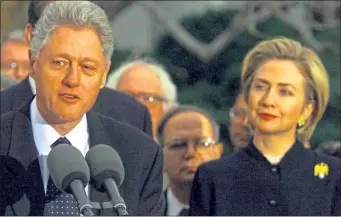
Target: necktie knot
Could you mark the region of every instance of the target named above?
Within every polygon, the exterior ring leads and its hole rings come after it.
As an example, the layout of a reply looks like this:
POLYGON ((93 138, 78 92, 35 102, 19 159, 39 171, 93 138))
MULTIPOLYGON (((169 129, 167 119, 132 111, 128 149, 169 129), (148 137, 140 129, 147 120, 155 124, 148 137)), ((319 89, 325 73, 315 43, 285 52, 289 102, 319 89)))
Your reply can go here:
POLYGON ((61 144, 66 144, 71 145, 71 142, 65 137, 61 137, 53 143, 50 147, 53 148, 61 144))

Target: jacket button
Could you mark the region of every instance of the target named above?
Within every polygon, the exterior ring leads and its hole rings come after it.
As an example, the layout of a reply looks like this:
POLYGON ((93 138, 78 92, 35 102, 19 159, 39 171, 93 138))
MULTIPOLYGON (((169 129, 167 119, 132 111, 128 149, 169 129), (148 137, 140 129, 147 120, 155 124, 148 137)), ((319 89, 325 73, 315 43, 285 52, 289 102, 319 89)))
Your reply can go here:
POLYGON ((271 170, 272 173, 277 173, 278 171, 277 167, 272 167, 271 170))
POLYGON ((270 206, 276 206, 277 204, 278 203, 274 200, 270 200, 269 203, 270 206))

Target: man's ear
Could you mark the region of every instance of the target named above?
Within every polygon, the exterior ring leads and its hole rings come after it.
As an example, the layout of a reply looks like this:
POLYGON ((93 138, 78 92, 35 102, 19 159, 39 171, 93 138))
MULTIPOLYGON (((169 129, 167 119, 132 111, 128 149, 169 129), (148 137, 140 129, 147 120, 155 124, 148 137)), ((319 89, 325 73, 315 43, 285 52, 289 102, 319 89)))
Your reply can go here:
POLYGON ((100 88, 103 88, 106 84, 107 76, 109 72, 111 64, 111 61, 109 61, 106 65, 106 67, 105 67, 102 79, 100 88))
POLYGON ((25 27, 25 37, 28 44, 30 45, 32 40, 32 31, 33 29, 31 24, 27 24, 25 27))
POLYGON ((30 48, 28 52, 29 60, 29 76, 31 76, 34 80, 35 78, 35 74, 34 65, 35 61, 33 57, 32 56, 31 50, 30 48))

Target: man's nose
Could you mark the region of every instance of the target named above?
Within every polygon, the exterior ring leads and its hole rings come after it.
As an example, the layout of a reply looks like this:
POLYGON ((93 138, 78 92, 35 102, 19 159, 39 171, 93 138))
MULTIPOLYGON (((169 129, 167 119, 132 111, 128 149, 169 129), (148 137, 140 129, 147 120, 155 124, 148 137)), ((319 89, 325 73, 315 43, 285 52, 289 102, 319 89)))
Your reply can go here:
POLYGON ((186 151, 185 158, 190 158, 194 157, 196 152, 196 148, 195 144, 188 144, 187 150, 186 151))
POLYGON ((15 78, 17 81, 21 81, 25 79, 28 74, 28 70, 21 67, 20 66, 15 74, 15 78))
POLYGON ((64 84, 69 87, 75 87, 79 86, 80 82, 80 77, 81 79, 80 73, 77 66, 71 66, 68 71, 66 76, 63 81, 64 84))

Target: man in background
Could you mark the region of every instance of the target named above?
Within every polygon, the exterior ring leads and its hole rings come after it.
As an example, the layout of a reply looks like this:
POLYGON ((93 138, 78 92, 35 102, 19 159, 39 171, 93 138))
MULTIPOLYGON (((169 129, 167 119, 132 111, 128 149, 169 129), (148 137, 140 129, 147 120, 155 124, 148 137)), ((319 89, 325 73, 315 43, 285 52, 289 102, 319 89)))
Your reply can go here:
POLYGON ((211 160, 215 160, 220 158, 223 150, 223 145, 219 141, 219 127, 213 118, 205 111, 194 106, 181 106, 172 109, 161 118, 157 130, 157 138, 163 148, 164 158, 164 171, 168 174, 169 186, 165 191, 166 203, 166 208, 164 214, 169 216, 176 215, 180 215, 184 216, 188 215, 189 204, 192 182, 196 171, 199 165, 211 160))
POLYGON ((167 71, 159 64, 152 60, 146 59, 138 59, 124 63, 116 70, 111 73, 108 78, 107 87, 126 93, 132 96, 137 100, 147 106, 151 115, 152 121, 153 134, 155 137, 158 123, 160 119, 168 110, 176 105, 177 97, 177 92, 175 84, 172 81, 167 71))
POLYGON ((1 78, 1 91, 2 91, 12 86, 17 84, 17 82, 4 73, 2 72, 0 72, 1 78))
POLYGON ((239 149, 247 147, 249 143, 252 136, 252 132, 248 122, 247 111, 247 105, 245 101, 242 93, 239 93, 236 99, 232 108, 230 109, 229 114, 230 119, 229 126, 229 136, 231 144, 233 147, 234 151, 238 151, 239 149))
POLYGON ((341 159, 341 142, 339 141, 327 141, 329 142, 324 142, 319 145, 315 150, 318 152, 321 152, 331 156, 337 157, 337 158, 341 159))
POLYGON ((1 72, 6 74, 13 79, 19 82, 25 79, 28 75, 29 61, 28 57, 29 45, 26 41, 25 36, 25 32, 22 30, 14 30, 8 34, 4 41, 1 45, 1 72))

